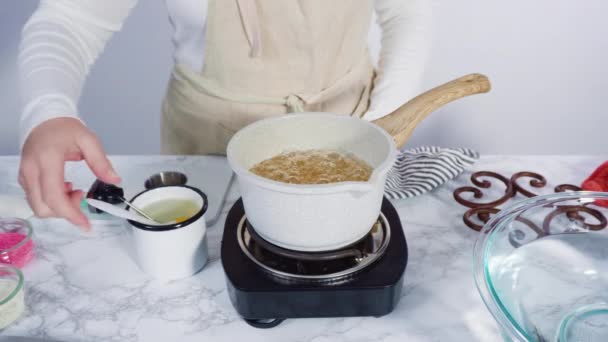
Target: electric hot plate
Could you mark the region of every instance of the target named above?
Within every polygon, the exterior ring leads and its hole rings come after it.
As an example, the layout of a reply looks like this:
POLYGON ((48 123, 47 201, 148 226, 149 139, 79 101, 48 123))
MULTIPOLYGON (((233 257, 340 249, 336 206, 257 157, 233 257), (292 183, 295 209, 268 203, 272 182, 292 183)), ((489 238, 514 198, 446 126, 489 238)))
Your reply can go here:
POLYGON ((259 236, 247 220, 241 199, 231 209, 226 220, 221 247, 221 260, 226 275, 229 297, 237 312, 252 326, 262 328, 274 327, 288 318, 371 316, 382 316, 392 312, 400 297, 408 255, 407 245, 398 213, 388 200, 384 198, 380 216, 366 236, 352 245, 337 250, 321 252, 302 252, 285 249, 270 243, 259 236))

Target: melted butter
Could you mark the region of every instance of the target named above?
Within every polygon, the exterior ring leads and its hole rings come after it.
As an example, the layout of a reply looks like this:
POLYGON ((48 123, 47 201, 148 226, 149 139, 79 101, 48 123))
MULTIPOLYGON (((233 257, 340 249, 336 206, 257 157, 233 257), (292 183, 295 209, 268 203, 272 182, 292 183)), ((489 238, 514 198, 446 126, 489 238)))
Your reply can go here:
POLYGON ((197 214, 200 208, 195 201, 187 199, 165 199, 150 204, 142 208, 143 211, 156 221, 162 224, 179 223, 187 220, 196 214, 197 214))

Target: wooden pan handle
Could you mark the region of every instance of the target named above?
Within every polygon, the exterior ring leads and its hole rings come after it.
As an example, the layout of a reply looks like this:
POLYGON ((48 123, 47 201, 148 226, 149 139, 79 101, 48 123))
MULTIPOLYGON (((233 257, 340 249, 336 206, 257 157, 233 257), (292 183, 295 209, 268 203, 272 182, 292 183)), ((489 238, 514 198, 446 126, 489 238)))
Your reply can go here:
POLYGON ((393 112, 383 117, 373 121, 373 122, 387 131, 395 140, 397 147, 400 148, 405 144, 418 124, 432 112, 448 103, 466 96, 482 93, 486 93, 490 91, 491 87, 489 79, 485 76, 481 74, 469 74, 446 83, 430 90, 412 99, 393 112))

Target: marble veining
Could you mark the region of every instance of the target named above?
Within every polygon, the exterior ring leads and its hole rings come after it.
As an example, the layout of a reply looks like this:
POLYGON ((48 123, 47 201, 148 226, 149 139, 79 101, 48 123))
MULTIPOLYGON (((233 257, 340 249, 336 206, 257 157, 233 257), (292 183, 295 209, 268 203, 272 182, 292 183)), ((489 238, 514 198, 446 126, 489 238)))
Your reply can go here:
MULTIPOLYGON (((497 327, 477 293, 472 276, 472 248, 478 233, 467 228, 461 220, 465 209, 452 199, 453 190, 465 184, 472 171, 491 170, 506 174, 524 170, 536 171, 546 176, 549 183, 544 191, 550 192, 553 186, 562 183, 578 184, 598 165, 607 158, 599 156, 483 156, 470 170, 440 188, 419 197, 393 202, 401 216, 409 248, 409 258, 401 300, 393 313, 380 318, 367 317, 288 320, 274 329, 260 330, 252 328, 243 322, 233 308, 226 292, 224 275, 219 257, 221 235, 227 211, 239 196, 235 186, 231 187, 220 220, 208 229, 210 261, 201 272, 192 277, 177 281, 163 282, 149 278, 139 270, 131 259, 128 232, 122 224, 96 225, 91 232, 84 233, 62 220, 32 220, 35 229, 36 259, 25 267, 27 309, 23 316, 0 334, 54 338, 63 341, 276 341, 320 342, 335 341, 500 341, 497 327)), ((163 163, 195 169, 200 161, 197 157, 118 156, 111 158, 121 173, 128 173, 130 179, 145 179, 145 165, 163 163)), ((1 157, 0 162, 0 193, 23 194, 16 181, 18 162, 17 157, 1 157)), ((88 187, 92 175, 80 165, 71 165, 66 172, 78 187, 88 187)))

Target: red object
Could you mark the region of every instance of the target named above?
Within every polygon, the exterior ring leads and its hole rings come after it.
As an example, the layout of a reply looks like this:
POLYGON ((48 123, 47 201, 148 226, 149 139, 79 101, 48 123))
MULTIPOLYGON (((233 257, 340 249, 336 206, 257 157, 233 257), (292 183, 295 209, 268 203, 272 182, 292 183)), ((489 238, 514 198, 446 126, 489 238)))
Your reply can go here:
MULTIPOLYGON (((581 186, 583 190, 589 191, 608 192, 608 160, 601 165, 583 182, 581 186)), ((608 208, 608 200, 597 200, 595 204, 608 208)))
POLYGON ((18 268, 21 268, 27 264, 33 257, 33 241, 30 239, 20 246, 14 249, 10 249, 25 239, 27 235, 11 232, 4 233, 0 233, 0 262, 13 265, 18 268))

